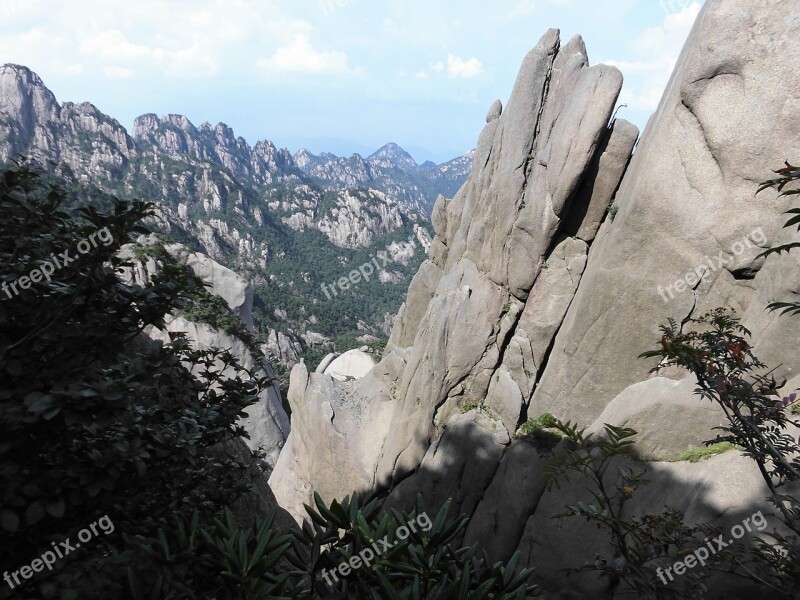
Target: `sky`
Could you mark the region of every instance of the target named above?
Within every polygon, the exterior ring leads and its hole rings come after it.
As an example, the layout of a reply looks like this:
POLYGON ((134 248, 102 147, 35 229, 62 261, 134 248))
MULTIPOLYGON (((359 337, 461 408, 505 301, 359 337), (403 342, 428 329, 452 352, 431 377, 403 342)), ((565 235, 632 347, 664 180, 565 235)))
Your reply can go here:
POLYGON ((136 116, 145 113, 186 115, 194 124, 225 122, 250 143, 268 138, 281 147, 347 155, 356 152, 366 156, 387 142, 399 143, 419 161, 443 162, 473 148, 494 99, 507 100, 523 58, 549 27, 560 28, 563 45, 576 33, 585 38, 591 64, 615 64, 625 75, 619 115, 643 128, 656 107, 702 3, 694 0, 241 0, 0 0, 0 63, 23 64, 38 73, 60 101, 90 101, 130 130, 136 116))

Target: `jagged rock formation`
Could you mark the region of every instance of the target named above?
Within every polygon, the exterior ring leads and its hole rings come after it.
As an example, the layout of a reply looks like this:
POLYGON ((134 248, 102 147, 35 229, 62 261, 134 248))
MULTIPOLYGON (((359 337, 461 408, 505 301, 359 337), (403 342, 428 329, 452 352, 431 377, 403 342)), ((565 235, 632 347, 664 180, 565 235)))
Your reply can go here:
POLYGON ((198 237, 206 254, 217 260, 228 259, 232 253, 240 255, 244 262, 257 263, 267 261, 271 248, 224 215, 230 209, 243 220, 262 227, 273 212, 296 231, 312 227, 324 233, 337 247, 364 248, 376 238, 395 230, 405 222, 421 220, 420 203, 407 200, 412 194, 404 189, 404 181, 390 179, 394 171, 402 174, 406 159, 400 154, 376 157, 375 168, 382 168, 382 191, 369 188, 370 178, 351 180, 348 185, 336 185, 331 188, 341 192, 330 207, 323 188, 313 185, 286 149, 278 150, 271 141, 262 141, 251 147, 225 124, 194 126, 185 116, 145 114, 135 120, 132 136, 118 123, 88 103, 60 105, 38 76, 22 66, 6 65, 0 68, 0 162, 22 153, 109 192, 163 201, 165 228, 183 227, 198 237), (258 197, 263 189, 269 189, 266 207, 258 197), (360 185, 364 190, 347 190, 360 185))
MULTIPOLYGON (((447 424, 462 408, 485 403, 493 419, 480 418, 471 427, 483 428, 492 419, 499 433, 490 436, 498 451, 489 453, 499 461, 503 444, 508 442, 525 414, 538 371, 544 363, 545 353, 566 312, 586 262, 587 242, 559 235, 567 218, 577 197, 598 201, 599 194, 586 194, 586 172, 607 153, 608 125, 623 80, 618 70, 604 65, 589 67, 582 39, 576 38, 561 49, 557 31, 550 31, 526 58, 507 106, 493 105, 478 144, 470 178, 452 202, 440 197, 434 208, 432 221, 436 234, 428 260, 413 281, 389 343, 391 352, 374 372, 385 372, 385 398, 371 389, 377 376, 363 378, 347 394, 387 405, 393 417, 374 424, 375 438, 382 442, 363 458, 369 468, 359 477, 371 485, 392 485, 417 469, 425 456, 436 452, 436 442, 447 424), (536 303, 526 314, 526 299, 536 303)), ((295 416, 314 408, 295 381, 333 391, 337 384, 323 384, 324 375, 307 373, 299 364, 293 372, 289 396, 295 416)), ((295 490, 282 490, 280 465, 273 477, 279 501, 295 490)), ((617 186, 606 185, 605 207, 617 186)), ((329 481, 338 496, 338 481, 329 481)), ((312 479, 315 490, 322 483, 312 479)))
POLYGON ((270 362, 274 362, 291 368, 299 361, 303 351, 303 347, 297 337, 292 334, 286 334, 273 329, 269 331, 267 342, 260 348, 270 362))
POLYGON ((197 128, 183 115, 170 115, 160 118, 153 113, 139 116, 134 122, 133 137, 140 149, 148 149, 179 160, 187 157, 199 161, 208 161, 222 164, 235 176, 247 179, 262 185, 277 183, 298 183, 304 180, 287 149, 277 149, 271 141, 260 141, 252 149, 242 137, 236 137, 232 129, 222 122, 213 128, 206 122, 197 128))
POLYGON ((302 232, 308 229, 320 230, 336 247, 353 249, 369 247, 375 240, 400 228, 406 223, 415 223, 421 220, 421 216, 418 212, 409 211, 405 205, 399 204, 382 192, 371 189, 350 189, 324 193, 317 189, 305 185, 296 187, 290 198, 269 201, 268 205, 271 211, 293 230, 302 232))
POLYGON ((129 161, 135 149, 134 142, 118 122, 101 113, 89 103, 75 104, 67 102, 60 106, 55 97, 36 74, 25 68, 15 65, 5 65, 0 68, 0 160, 12 158, 19 154, 25 154, 55 165, 62 163, 79 174, 84 181, 94 178, 107 182, 113 173, 124 167, 129 161))
POLYGON ((779 241, 782 210, 789 207, 766 194, 753 197, 759 182, 769 177, 773 166, 798 148, 800 108, 785 103, 785 90, 798 90, 800 79, 791 65, 800 52, 791 35, 798 25, 784 19, 779 2, 750 1, 741 3, 709 2, 682 54, 671 83, 640 144, 616 200, 619 210, 613 223, 607 224, 594 243, 587 271, 551 353, 550 363, 532 400, 536 411, 548 411, 586 423, 597 417, 611 398, 645 377, 654 363, 635 359, 639 353, 653 345, 654 327, 672 316, 678 323, 720 305, 736 307, 745 317, 744 324, 754 332, 756 353, 769 364, 784 363, 776 377, 796 375, 797 363, 785 360, 785 349, 797 332, 798 322, 763 313, 769 300, 795 293, 795 283, 782 275, 796 259, 756 259, 763 249, 779 241), (669 287, 711 261, 701 277, 691 276, 684 292, 669 287), (751 38, 750 29, 766 27, 751 38), (713 48, 699 40, 715 39, 713 48), (764 237, 753 233, 760 226, 764 237))
MULTIPOLYGON (((279 501, 298 518, 312 489, 330 500, 353 491, 389 490, 389 505, 404 505, 420 490, 435 510, 448 496, 472 519, 466 542, 479 542, 499 560, 519 549, 547 587, 567 598, 601 597, 604 583, 591 577, 563 579, 558 570, 592 561, 601 541, 575 521, 559 532, 551 517, 567 504, 589 498, 578 480, 559 494, 545 494, 542 472, 546 451, 513 436, 521 423, 546 411, 599 431, 605 421, 641 429, 639 453, 659 461, 714 437, 720 415, 691 397, 692 382, 679 372, 651 379, 652 362, 636 358, 658 342, 658 326, 671 316, 678 322, 723 304, 738 309, 752 333, 756 355, 790 379, 800 364, 790 349, 800 330, 800 322, 763 311, 768 303, 798 293, 798 255, 756 259, 762 249, 788 240, 781 214, 790 204, 767 192, 754 199, 755 191, 773 167, 800 147, 800 105, 791 99, 800 88, 800 24, 783 0, 707 1, 658 110, 628 166, 637 131, 621 119, 608 124, 623 80, 618 70, 603 66, 590 66, 580 37, 561 48, 557 31, 549 31, 525 59, 507 106, 493 104, 478 143, 470 178, 452 201, 440 197, 431 211, 435 235, 427 260, 414 278, 382 361, 364 379, 344 383, 296 365, 290 384, 293 430, 270 481, 279 501), (614 218, 605 215, 612 200, 617 208, 614 218)), ((653 462, 644 465, 653 484, 629 507, 638 515, 670 504, 686 512, 687 521, 735 522, 764 506, 765 489, 754 464, 733 451, 699 464, 653 462)))

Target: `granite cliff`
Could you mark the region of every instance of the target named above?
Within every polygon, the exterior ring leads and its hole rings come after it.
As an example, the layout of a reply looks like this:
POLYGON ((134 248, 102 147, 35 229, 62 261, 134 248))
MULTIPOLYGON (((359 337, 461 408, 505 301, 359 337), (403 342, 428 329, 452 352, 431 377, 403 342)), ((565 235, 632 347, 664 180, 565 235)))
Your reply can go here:
MULTIPOLYGON (((734 450, 700 463, 664 462, 715 437, 723 415, 693 396, 694 382, 683 372, 649 375, 656 362, 637 358, 661 338, 657 327, 671 318, 680 324, 720 305, 736 308, 751 334, 755 353, 794 389, 800 363, 789 349, 800 331, 798 321, 764 311, 769 302, 798 294, 798 256, 759 258, 761 251, 786 240, 782 214, 790 203, 767 192, 754 197, 761 181, 800 147, 800 78, 798 74, 800 19, 789 2, 776 0, 708 1, 700 14, 657 111, 634 150, 639 132, 628 122, 611 118, 623 80, 620 71, 604 65, 590 66, 584 43, 578 36, 562 46, 558 31, 550 30, 524 60, 508 103, 493 103, 476 147, 470 177, 452 200, 440 196, 431 212, 435 236, 429 255, 413 279, 381 362, 360 380, 340 382, 297 364, 292 371, 288 399, 292 409, 292 430, 270 482, 280 503, 298 518, 312 490, 331 500, 354 490, 386 493, 391 506, 406 506, 420 491, 435 510, 449 498, 472 519, 466 542, 479 542, 495 559, 508 559, 516 549, 560 598, 601 597, 604 584, 589 577, 564 579, 559 569, 593 560, 602 544, 584 525, 572 521, 559 531, 551 517, 567 504, 589 498, 580 481, 556 494, 546 494, 542 469, 548 453, 518 435, 523 424, 546 412, 596 431, 605 423, 635 427, 640 433, 636 450, 652 484, 631 509, 648 512, 669 504, 685 512, 688 522, 734 522, 764 501, 767 491, 753 463, 734 450)), ((720 593, 740 594, 723 581, 720 593)))

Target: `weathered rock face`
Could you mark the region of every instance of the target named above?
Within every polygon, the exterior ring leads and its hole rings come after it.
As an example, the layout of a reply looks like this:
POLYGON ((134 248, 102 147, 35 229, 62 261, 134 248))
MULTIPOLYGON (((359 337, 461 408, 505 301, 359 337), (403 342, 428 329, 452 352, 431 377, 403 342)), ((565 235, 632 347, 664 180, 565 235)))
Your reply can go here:
POLYGON ((63 164, 76 173, 85 181, 93 178, 101 182, 108 182, 111 173, 118 171, 127 164, 134 150, 134 142, 118 122, 103 114, 90 104, 58 103, 55 97, 36 74, 25 68, 14 65, 2 65, 0 69, 0 162, 23 154, 45 163, 63 164))
MULTIPOLYGON (((678 323, 718 306, 736 307, 753 333, 756 353, 771 366, 782 364, 776 376, 795 376, 800 360, 788 350, 800 331, 800 322, 764 312, 767 302, 798 294, 798 256, 756 259, 763 248, 788 239, 781 214, 790 204, 766 193, 754 199, 758 183, 770 176, 770 169, 800 147, 800 42, 800 16, 786 0, 707 1, 657 112, 629 165, 638 132, 624 120, 608 123, 622 82, 619 72, 606 66, 589 67, 583 42, 577 37, 561 49, 557 32, 550 30, 526 58, 508 104, 493 103, 476 149, 471 177, 453 200, 439 198, 431 214, 436 237, 397 318, 383 361, 364 379, 343 386, 320 374, 297 373, 293 401, 305 420, 325 410, 324 424, 293 429, 286 446, 292 463, 280 461, 272 478, 277 498, 298 516, 297 499, 318 490, 330 499, 356 491, 389 490, 389 505, 402 505, 423 490, 433 511, 448 497, 473 518, 466 539, 488 548, 494 558, 508 558, 517 548, 551 588, 576 598, 601 596, 596 585, 564 581, 557 571, 593 559, 597 536, 577 522, 563 535, 550 517, 581 497, 584 482, 575 481, 560 494, 544 494, 543 466, 548 453, 513 436, 519 424, 546 411, 599 432, 605 422, 641 428, 640 455, 660 462, 713 437, 721 415, 692 396, 692 380, 649 376, 654 363, 636 358, 659 340, 658 326, 672 316, 678 323), (370 435, 354 443, 340 434, 355 423, 370 435), (605 218, 612 199, 618 211, 605 218)), ((666 502, 686 511, 688 523, 761 509, 764 490, 752 463, 734 451, 700 464, 653 462, 646 467, 653 482, 631 507, 638 514, 660 510, 666 502)))
POLYGON ((299 433, 289 437, 269 482, 280 505, 287 510, 299 521, 306 516, 303 503, 313 502, 312 495, 315 490, 325 498, 342 498, 342 490, 365 490, 371 486, 376 460, 376 449, 386 434, 392 410, 391 402, 382 400, 391 394, 385 361, 360 380, 340 382, 323 373, 309 373, 302 362, 292 369, 288 399, 291 409, 291 427, 299 433))
MULTIPOLYGON (((430 249, 430 260, 423 265, 413 282, 394 329, 385 359, 370 376, 356 382, 350 395, 373 398, 390 417, 371 449, 360 443, 361 452, 351 468, 362 473, 355 479, 364 487, 389 486, 404 479, 403 489, 424 484, 421 473, 405 478, 423 463, 425 471, 440 471, 446 450, 460 447, 458 430, 481 441, 491 459, 483 472, 489 478, 520 422, 524 420, 538 371, 544 366, 547 350, 567 311, 586 264, 587 242, 561 235, 571 211, 593 212, 575 202, 609 202, 627 162, 607 127, 623 80, 618 70, 604 66, 590 67, 583 42, 577 37, 561 49, 558 32, 550 30, 525 59, 506 109, 498 102, 492 106, 474 156, 471 177, 451 202, 440 197, 434 208, 432 220, 436 234, 430 249), (482 415, 448 435, 445 429, 474 405, 482 415), (606 177, 586 178, 593 166, 611 163, 616 169, 606 177), (603 189, 590 188, 593 180, 604 181, 603 189), (381 388, 389 394, 373 388, 383 372, 381 388)), ((293 385, 295 403, 304 406, 332 402, 328 394, 344 393, 344 388, 293 385)), ((289 475, 278 465, 272 481, 299 477, 301 495, 318 486, 298 451, 289 475)), ((438 482, 436 497, 442 499, 463 488, 484 486, 454 477, 438 482)), ((354 449, 336 446, 331 452, 312 456, 317 473, 326 461, 352 455, 354 449)), ((344 401, 332 417, 334 424, 362 418, 344 401)), ((287 447, 312 443, 295 427, 287 447)), ((345 494, 352 479, 340 481, 335 496, 345 494)), ((275 489, 279 500, 290 500, 281 490, 275 489)))
POLYGON ((598 418, 588 429, 588 433, 602 435, 604 424, 632 428, 638 432, 632 451, 643 460, 672 460, 688 449, 704 447, 704 441, 715 439, 719 432, 714 429, 727 423, 722 410, 712 402, 700 402, 695 392, 698 381, 692 376, 677 380, 661 377, 655 377, 628 387, 609 403, 598 418))
POLYGON ((296 232, 311 229, 320 231, 336 246, 343 248, 365 248, 378 238, 394 231, 407 223, 416 223, 422 221, 421 214, 380 191, 373 189, 344 190, 326 193, 322 190, 308 185, 297 185, 288 196, 284 190, 275 190, 268 197, 268 209, 296 232))
POLYGON ((609 201, 614 198, 630 160, 631 154, 639 136, 638 128, 623 119, 615 121, 606 134, 601 148, 586 174, 586 178, 576 201, 575 210, 571 211, 564 232, 587 242, 593 241, 609 207, 609 201))
MULTIPOLYGON (((290 423, 281 402, 280 390, 275 384, 262 391, 258 401, 245 410, 246 416, 239 421, 250 436, 244 441, 252 451, 260 447, 265 450, 265 462, 269 468, 274 468, 289 433, 290 423)), ((183 332, 192 343, 194 348, 199 350, 218 348, 229 350, 237 359, 244 368, 251 370, 263 377, 274 377, 274 373, 268 363, 255 357, 246 344, 231 334, 214 328, 206 324, 190 321, 181 316, 167 319, 165 331, 151 331, 151 337, 168 341, 169 333, 183 332)), ((226 374, 234 376, 232 372, 226 374)))
POLYGON ((203 254, 188 251, 185 246, 178 244, 170 244, 166 249, 179 263, 187 265, 195 274, 209 286, 209 291, 215 295, 222 297, 230 307, 248 327, 253 327, 252 315, 253 299, 252 285, 234 272, 219 264, 203 254))
POLYGON ((800 16, 786 2, 751 0, 736 3, 709 1, 698 20, 662 101, 636 153, 615 201, 619 209, 613 223, 607 221, 591 248, 587 270, 554 345, 547 368, 531 402, 535 410, 590 423, 621 390, 645 378, 653 363, 636 358, 658 338, 657 327, 671 317, 679 322, 720 305, 738 307, 755 336, 757 355, 772 365, 784 363, 777 376, 795 375, 798 361, 785 355, 785 344, 800 332, 800 321, 763 313, 768 301, 794 293, 797 285, 795 259, 771 257, 765 264, 755 256, 783 236, 781 212, 789 207, 788 201, 776 202, 774 194, 755 195, 759 182, 769 177, 772 168, 800 147, 800 102, 787 98, 787 90, 800 90, 800 75, 795 66, 800 58, 800 16), (700 278, 695 274, 699 266, 711 263, 700 278), (787 270, 796 277, 780 276, 787 270))

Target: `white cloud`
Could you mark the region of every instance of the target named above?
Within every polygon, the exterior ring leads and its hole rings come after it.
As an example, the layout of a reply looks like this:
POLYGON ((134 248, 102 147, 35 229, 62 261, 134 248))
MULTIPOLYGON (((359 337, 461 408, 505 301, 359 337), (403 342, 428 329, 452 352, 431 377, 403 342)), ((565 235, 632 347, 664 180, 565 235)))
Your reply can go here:
POLYGON ((130 42, 123 33, 115 29, 111 29, 86 38, 79 46, 80 53, 86 56, 95 57, 107 62, 113 62, 120 61, 125 63, 138 61, 145 58, 153 59, 159 50, 130 42))
MULTIPOLYGON (((314 29, 308 21, 288 15, 272 0, 204 0, 161 2, 155 0, 121 3, 108 0, 84 0, 78 5, 27 0, 23 3, 13 0, 13 19, 0 19, 0 55, 5 60, 21 63, 46 72, 66 72, 70 67, 74 75, 100 73, 110 78, 135 77, 203 78, 220 74, 250 70, 255 66, 254 47, 263 46, 263 40, 272 40, 274 47, 286 49, 276 59, 287 61, 286 52, 304 50, 295 43, 299 35, 310 35, 314 29), (82 71, 76 72, 73 65, 81 65, 82 71)), ((342 58, 336 53, 322 53, 316 60, 329 67, 339 65, 342 58)), ((305 52, 306 66, 314 65, 313 54, 305 52)))
POLYGON ((320 51, 314 48, 307 36, 299 34, 290 43, 277 49, 273 55, 268 58, 259 59, 256 64, 261 68, 268 70, 295 73, 334 74, 350 74, 351 70, 348 65, 348 59, 346 53, 333 51, 320 51))
POLYGON ((433 74, 446 74, 450 78, 461 78, 468 79, 476 77, 482 74, 484 70, 483 64, 476 57, 464 59, 454 54, 448 53, 446 62, 438 61, 429 63, 427 69, 417 72, 415 76, 419 79, 424 79, 433 74))
POLYGON ((174 48, 132 42, 118 29, 110 29, 87 37, 79 45, 79 52, 82 60, 93 60, 101 65, 101 70, 110 78, 116 79, 133 77, 139 72, 149 73, 156 70, 171 76, 202 76, 218 74, 221 65, 215 54, 194 40, 187 46, 179 45, 174 48))
POLYGON ((129 79, 133 77, 135 73, 130 69, 113 65, 102 68, 104 73, 109 79, 129 79))
MULTIPOLYGON (((518 0, 517 4, 506 14, 506 19, 513 19, 523 17, 532 13, 538 8, 537 0, 518 0)), ((572 0, 547 0, 550 5, 557 6, 567 6, 571 4, 572 0)), ((665 1, 677 1, 675 0, 662 0, 665 1)))
POLYGON ((447 61, 447 72, 449 77, 475 78, 483 73, 483 64, 475 57, 466 60, 452 54, 448 54, 447 61))
POLYGON ((660 26, 648 29, 635 39, 631 46, 632 52, 641 59, 634 61, 604 61, 608 64, 618 67, 626 77, 620 101, 632 109, 651 112, 656 109, 676 64, 677 60, 701 8, 700 2, 694 1, 675 13, 667 14, 660 26))

